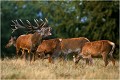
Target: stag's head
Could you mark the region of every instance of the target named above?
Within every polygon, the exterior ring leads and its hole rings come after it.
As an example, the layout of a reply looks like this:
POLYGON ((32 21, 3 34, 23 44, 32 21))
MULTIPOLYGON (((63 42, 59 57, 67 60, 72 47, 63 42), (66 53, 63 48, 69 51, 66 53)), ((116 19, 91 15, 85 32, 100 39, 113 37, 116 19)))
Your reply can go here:
POLYGON ((46 37, 52 35, 51 30, 53 29, 49 26, 48 25, 48 21, 45 17, 45 22, 42 21, 44 20, 41 20, 42 22, 38 30, 36 31, 44 37, 46 37))
POLYGON ((10 39, 5 47, 5 48, 9 48, 11 46, 15 44, 16 38, 11 36, 11 39, 10 39))

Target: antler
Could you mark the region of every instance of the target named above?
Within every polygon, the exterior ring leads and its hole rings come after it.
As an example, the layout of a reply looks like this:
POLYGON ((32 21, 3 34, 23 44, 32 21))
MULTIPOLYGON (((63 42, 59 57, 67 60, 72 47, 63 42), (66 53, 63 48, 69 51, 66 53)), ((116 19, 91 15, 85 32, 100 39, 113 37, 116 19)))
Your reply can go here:
POLYGON ((48 23, 47 17, 46 19, 45 17, 45 21, 48 23))
POLYGON ((37 26, 39 26, 38 21, 37 19, 34 19, 34 23, 35 22, 37 26))
MULTIPOLYGON (((48 21, 45 17, 45 21, 41 27, 49 27, 44 25, 46 25, 47 22, 48 24, 48 21)), ((42 19, 42 21, 43 21, 43 20, 42 19)))
POLYGON ((10 26, 14 26, 14 29, 12 29, 12 33, 18 29, 20 28, 24 28, 24 26, 20 25, 18 21, 17 20, 13 20, 11 21, 15 24, 10 26))
POLYGON ((49 22, 48 21, 45 17, 45 23, 41 18, 39 22, 37 19, 34 19, 34 23, 35 22, 37 26, 33 26, 28 19, 27 21, 26 19, 27 24, 24 24, 22 20, 20 18, 18 22, 18 20, 13 20, 11 21, 15 24, 10 26, 14 26, 14 29, 12 29, 12 33, 16 31, 17 29, 22 28, 26 28, 26 29, 30 31, 28 32, 39 30, 41 30, 42 27, 48 27, 44 25, 47 25, 45 24, 49 22), (23 25, 20 24, 21 22, 22 24, 23 25), (20 22, 20 23, 19 24, 19 22, 20 22))

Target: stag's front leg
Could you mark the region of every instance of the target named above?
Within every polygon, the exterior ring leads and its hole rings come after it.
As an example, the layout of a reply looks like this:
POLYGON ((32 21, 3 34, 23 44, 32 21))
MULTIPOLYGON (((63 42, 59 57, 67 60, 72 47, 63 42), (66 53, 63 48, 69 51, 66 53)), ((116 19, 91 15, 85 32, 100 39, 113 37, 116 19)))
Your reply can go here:
POLYGON ((32 60, 34 63, 35 59, 35 52, 32 52, 32 60))
POLYGON ((35 59, 35 55, 32 51, 30 54, 30 62, 31 64, 34 63, 35 59))
POLYGON ((33 57, 33 52, 30 52, 30 62, 32 62, 32 57, 33 59, 32 55, 33 57))

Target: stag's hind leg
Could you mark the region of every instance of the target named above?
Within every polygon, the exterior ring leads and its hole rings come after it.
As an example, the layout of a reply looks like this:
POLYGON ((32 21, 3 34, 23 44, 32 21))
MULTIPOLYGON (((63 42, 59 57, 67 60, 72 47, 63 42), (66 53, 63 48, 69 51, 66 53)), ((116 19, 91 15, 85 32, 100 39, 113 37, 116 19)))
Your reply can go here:
POLYGON ((109 65, 108 64, 108 57, 106 53, 104 51, 102 54, 103 59, 105 63, 105 66, 109 65))
POLYGON ((108 55, 110 56, 110 60, 111 60, 114 66, 115 66, 115 59, 114 59, 112 54, 108 55))

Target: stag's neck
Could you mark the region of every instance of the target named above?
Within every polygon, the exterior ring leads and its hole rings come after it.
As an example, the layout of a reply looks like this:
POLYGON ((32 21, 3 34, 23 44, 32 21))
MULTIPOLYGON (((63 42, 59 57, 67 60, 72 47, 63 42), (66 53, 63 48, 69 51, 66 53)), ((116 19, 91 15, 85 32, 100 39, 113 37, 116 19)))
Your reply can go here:
POLYGON ((42 35, 37 32, 36 31, 33 35, 31 40, 32 44, 36 44, 35 45, 40 43, 42 39, 42 35))

